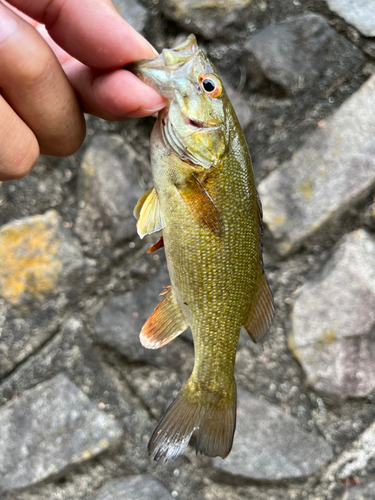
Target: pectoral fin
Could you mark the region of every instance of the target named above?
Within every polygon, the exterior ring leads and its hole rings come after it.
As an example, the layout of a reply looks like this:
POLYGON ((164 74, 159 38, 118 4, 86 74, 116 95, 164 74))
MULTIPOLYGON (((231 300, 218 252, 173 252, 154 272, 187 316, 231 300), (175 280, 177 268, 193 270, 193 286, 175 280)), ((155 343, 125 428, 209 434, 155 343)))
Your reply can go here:
POLYGON ((272 323, 274 315, 274 305, 272 293, 270 289, 265 275, 263 273, 257 299, 252 306, 247 320, 244 326, 252 340, 255 342, 259 341, 267 332, 272 323))
POLYGON ((161 347, 168 343, 188 328, 179 306, 175 298, 171 287, 166 287, 162 294, 165 295, 161 302, 158 304, 153 313, 148 319, 142 329, 140 335, 140 340, 143 346, 152 349, 160 348, 161 347))
POLYGON ((154 187, 148 190, 141 196, 136 205, 133 212, 134 216, 138 218, 137 225, 137 230, 141 240, 145 235, 153 233, 162 229, 165 225, 160 206, 158 195, 154 187))
POLYGON ((218 234, 222 231, 222 225, 220 216, 211 198, 207 192, 196 177, 193 174, 183 186, 177 186, 178 189, 194 218, 218 234))

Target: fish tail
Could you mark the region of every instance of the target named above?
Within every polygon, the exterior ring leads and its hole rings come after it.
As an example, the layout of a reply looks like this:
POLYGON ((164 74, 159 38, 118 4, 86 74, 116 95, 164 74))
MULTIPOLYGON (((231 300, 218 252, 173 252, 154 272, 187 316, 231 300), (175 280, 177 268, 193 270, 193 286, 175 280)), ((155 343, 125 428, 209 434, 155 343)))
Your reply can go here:
POLYGON ((159 422, 151 437, 148 447, 149 455, 154 454, 154 459, 158 460, 163 458, 167 461, 176 458, 183 453, 189 442, 194 431, 196 435, 196 451, 212 457, 217 456, 224 458, 228 455, 232 447, 236 421, 236 385, 233 377, 232 383, 221 392, 209 390, 200 384, 191 376, 184 388, 178 394, 159 422))

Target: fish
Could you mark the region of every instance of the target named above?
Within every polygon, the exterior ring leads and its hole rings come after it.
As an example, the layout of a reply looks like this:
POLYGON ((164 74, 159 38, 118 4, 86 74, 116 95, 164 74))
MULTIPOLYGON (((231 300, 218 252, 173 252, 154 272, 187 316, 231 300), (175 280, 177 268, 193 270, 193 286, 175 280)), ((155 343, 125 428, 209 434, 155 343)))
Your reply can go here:
POLYGON ((194 35, 190 35, 187 40, 172 49, 164 49, 159 56, 133 63, 130 70, 144 82, 166 97, 168 104, 160 111, 151 135, 150 150, 153 186, 141 196, 134 210, 139 238, 162 230, 162 237, 148 252, 164 247, 171 284, 164 288, 163 297, 141 330, 140 341, 145 348, 156 349, 164 346, 190 327, 194 342, 194 367, 190 377, 157 425, 148 444, 148 452, 157 460, 172 460, 182 454, 194 433, 196 453, 225 458, 231 450, 236 423, 236 385, 234 375, 235 356, 241 325, 245 328, 253 341, 257 342, 266 334, 274 318, 274 301, 264 270, 262 255, 262 208, 255 184, 250 154, 240 125, 222 82, 213 65, 198 45, 194 35))

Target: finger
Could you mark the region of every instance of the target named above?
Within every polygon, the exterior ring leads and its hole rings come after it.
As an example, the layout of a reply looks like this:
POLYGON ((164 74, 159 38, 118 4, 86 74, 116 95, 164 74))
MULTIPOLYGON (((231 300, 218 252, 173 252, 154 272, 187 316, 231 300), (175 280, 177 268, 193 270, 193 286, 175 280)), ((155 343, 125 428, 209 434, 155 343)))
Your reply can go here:
POLYGON ((85 132, 85 124, 78 100, 66 76, 52 51, 37 32, 28 23, 24 21, 13 12, 0 3, 0 39, 3 32, 2 42, 0 40, 0 85, 3 97, 34 133, 38 141, 42 153, 57 156, 66 156, 73 153, 83 141, 85 132))
POLYGON ((46 25, 47 30, 56 43, 74 57, 86 65, 98 69, 108 69, 119 68, 140 59, 153 57, 157 54, 150 44, 125 21, 117 12, 110 0, 51 0, 40 0, 36 2, 30 2, 30 0, 8 0, 10 4, 21 10, 34 19, 46 25))
POLYGON ((130 118, 135 118, 147 116, 156 112, 166 106, 166 100, 153 89, 142 82, 134 75, 126 70, 120 69, 105 73, 90 69, 77 61, 72 60, 69 64, 65 64, 64 68, 68 75, 72 85, 79 96, 83 109, 89 113, 107 120, 122 120, 130 118))
POLYGON ((22 177, 28 173, 37 160, 39 155, 39 148, 37 140, 33 133, 21 119, 12 109, 6 101, 0 96, 0 142, 1 146, 0 151, 0 181, 8 180, 22 177))

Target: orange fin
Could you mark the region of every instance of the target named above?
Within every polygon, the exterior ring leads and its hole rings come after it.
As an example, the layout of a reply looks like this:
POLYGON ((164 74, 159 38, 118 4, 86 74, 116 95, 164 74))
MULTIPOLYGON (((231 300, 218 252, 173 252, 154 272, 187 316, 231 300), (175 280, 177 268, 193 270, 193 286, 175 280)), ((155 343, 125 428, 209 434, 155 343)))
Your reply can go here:
POLYGON ((272 323, 274 316, 274 303, 272 293, 270 289, 265 275, 263 274, 261 279, 261 283, 259 288, 257 297, 252 306, 247 320, 244 326, 252 340, 255 342, 259 341, 267 332, 272 323))
POLYGON ((191 376, 187 383, 167 410, 159 422, 151 437, 148 447, 149 455, 154 454, 154 459, 158 460, 163 458, 167 461, 176 458, 184 452, 194 431, 196 432, 196 451, 212 457, 217 456, 224 458, 228 455, 232 447, 236 421, 236 387, 234 379, 229 387, 222 393, 214 392, 202 387, 191 376))
POLYGON ((150 253, 152 253, 159 249, 164 247, 163 235, 155 244, 151 246, 149 250, 147 251, 148 255, 150 253))
POLYGON ((155 309, 142 328, 140 335, 140 340, 143 346, 150 349, 156 349, 164 346, 188 328, 179 306, 173 294, 171 287, 166 287, 163 293, 165 296, 155 309))
POLYGON ((153 233, 160 230, 166 226, 161 211, 158 195, 156 190, 153 186, 141 196, 136 205, 133 212, 134 216, 138 218, 137 225, 137 230, 141 240, 145 235, 153 233))
POLYGON ((211 198, 207 192, 196 177, 192 175, 183 187, 177 186, 193 217, 197 219, 199 222, 213 230, 217 235, 222 231, 222 225, 220 216, 211 198))

